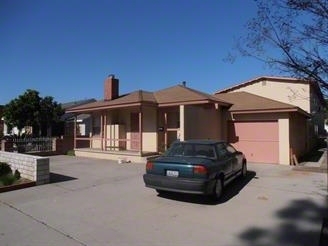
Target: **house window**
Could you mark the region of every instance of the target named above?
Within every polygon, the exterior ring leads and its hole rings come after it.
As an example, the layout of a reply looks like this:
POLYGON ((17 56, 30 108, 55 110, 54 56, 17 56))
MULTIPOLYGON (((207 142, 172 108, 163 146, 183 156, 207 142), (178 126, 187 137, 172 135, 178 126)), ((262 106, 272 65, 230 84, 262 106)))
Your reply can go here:
POLYGON ((101 126, 100 125, 100 116, 94 116, 93 119, 93 127, 92 131, 93 135, 100 135, 101 126))

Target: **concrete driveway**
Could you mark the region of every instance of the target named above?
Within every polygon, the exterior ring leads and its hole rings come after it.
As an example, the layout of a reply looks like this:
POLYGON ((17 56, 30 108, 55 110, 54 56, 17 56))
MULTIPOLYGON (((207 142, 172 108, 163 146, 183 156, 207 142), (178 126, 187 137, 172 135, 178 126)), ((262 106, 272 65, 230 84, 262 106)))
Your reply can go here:
POLYGON ((230 246, 244 245, 255 246, 300 245, 318 245, 322 219, 327 213, 327 174, 310 172, 292 171, 290 167, 262 164, 249 164, 248 177, 241 182, 233 182, 226 191, 221 203, 214 204, 198 196, 171 194, 159 197, 154 190, 144 187, 142 176, 145 164, 120 164, 106 160, 100 160, 62 156, 51 157, 51 184, 34 187, 0 194, 0 245, 67 245, 140 245, 183 245, 216 245, 230 246))

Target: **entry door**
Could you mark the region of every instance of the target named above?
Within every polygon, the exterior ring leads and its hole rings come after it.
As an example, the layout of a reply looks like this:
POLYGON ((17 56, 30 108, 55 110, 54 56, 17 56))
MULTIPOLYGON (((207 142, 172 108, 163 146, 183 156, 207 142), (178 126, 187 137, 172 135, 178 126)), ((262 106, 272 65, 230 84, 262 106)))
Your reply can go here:
POLYGON ((131 150, 139 150, 140 145, 139 140, 140 142, 139 124, 139 114, 137 113, 131 113, 130 117, 131 135, 131 150))

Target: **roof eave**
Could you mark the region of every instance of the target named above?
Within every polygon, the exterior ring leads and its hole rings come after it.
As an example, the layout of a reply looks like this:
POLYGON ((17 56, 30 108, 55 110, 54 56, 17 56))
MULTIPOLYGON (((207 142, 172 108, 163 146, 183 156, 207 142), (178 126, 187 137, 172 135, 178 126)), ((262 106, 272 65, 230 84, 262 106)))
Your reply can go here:
POLYGON ((184 105, 189 105, 206 104, 218 104, 223 106, 227 106, 228 107, 232 105, 232 104, 220 101, 208 100, 192 100, 188 101, 185 101, 173 102, 159 103, 158 106, 161 107, 175 106, 184 105))
POLYGON ((229 110, 231 113, 236 114, 243 114, 260 113, 282 113, 297 112, 304 115, 309 118, 311 118, 311 114, 308 113, 301 109, 297 107, 293 108, 277 109, 266 109, 268 110, 263 109, 257 110, 253 109, 247 110, 229 110))
POLYGON ((95 111, 99 111, 109 109, 113 109, 130 107, 141 106, 154 106, 158 105, 156 103, 148 102, 136 102, 134 103, 128 103, 112 105, 107 105, 99 106, 84 108, 75 109, 68 110, 65 112, 70 113, 79 113, 95 111))

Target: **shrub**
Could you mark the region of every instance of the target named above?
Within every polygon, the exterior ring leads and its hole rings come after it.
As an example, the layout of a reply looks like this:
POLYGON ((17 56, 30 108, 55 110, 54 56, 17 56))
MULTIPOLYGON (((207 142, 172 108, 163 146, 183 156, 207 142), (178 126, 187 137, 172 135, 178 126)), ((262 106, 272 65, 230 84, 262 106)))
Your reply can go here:
POLYGON ((0 177, 0 183, 2 183, 4 185, 10 185, 14 183, 16 179, 15 180, 15 176, 11 173, 0 177))
POLYGON ((0 177, 4 175, 10 174, 12 173, 12 169, 11 169, 10 165, 4 162, 0 162, 0 177))
POLYGON ((15 170, 14 175, 15 179, 18 180, 20 179, 21 175, 19 171, 17 170, 15 170))
POLYGON ((75 156, 74 150, 68 150, 66 154, 69 156, 75 156))

